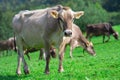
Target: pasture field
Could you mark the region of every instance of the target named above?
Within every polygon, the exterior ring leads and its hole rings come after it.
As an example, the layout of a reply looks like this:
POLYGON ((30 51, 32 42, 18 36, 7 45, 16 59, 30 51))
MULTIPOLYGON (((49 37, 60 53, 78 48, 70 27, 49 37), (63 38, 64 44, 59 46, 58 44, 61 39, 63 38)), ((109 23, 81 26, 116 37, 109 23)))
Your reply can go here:
MULTIPOLYGON (((92 42, 94 43, 94 48, 96 52, 97 55, 95 56, 94 57, 85 52, 83 55, 82 50, 82 48, 77 48, 73 50, 73 58, 72 60, 69 56, 69 45, 67 48, 63 62, 64 70, 66 70, 62 73, 58 73, 58 57, 54 59, 52 58, 51 57, 50 66, 50 73, 49 75, 45 75, 44 73, 45 65, 45 61, 43 60, 38 60, 39 51, 30 54, 31 58, 30 62, 26 56, 25 55, 26 60, 28 63, 30 71, 30 73, 29 75, 25 75, 23 72, 23 68, 22 71, 23 74, 19 76, 14 72, 16 72, 17 60, 17 54, 13 52, 14 55, 10 56, 8 56, 0 57, 0 80, 120 80, 120 40, 115 40, 112 35, 111 38, 109 42, 103 44, 102 41, 102 37, 96 37, 92 38, 92 42)), ((120 24, 119 26, 115 26, 114 29, 120 33, 120 24)))

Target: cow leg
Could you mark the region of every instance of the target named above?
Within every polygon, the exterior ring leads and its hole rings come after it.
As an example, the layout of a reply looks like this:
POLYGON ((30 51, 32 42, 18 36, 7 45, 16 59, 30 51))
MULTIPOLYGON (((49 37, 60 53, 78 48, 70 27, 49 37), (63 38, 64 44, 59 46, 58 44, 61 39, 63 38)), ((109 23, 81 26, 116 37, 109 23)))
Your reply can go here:
POLYGON ((29 74, 29 71, 28 66, 24 58, 24 57, 23 55, 22 60, 24 68, 23 66, 24 70, 25 75, 26 74, 29 74))
POLYGON ((74 42, 71 41, 70 44, 70 58, 73 58, 72 53, 74 46, 74 42))
POLYGON ((70 46, 70 58, 73 58, 72 54, 72 50, 73 50, 72 46, 70 46))
MULTIPOLYGON (((23 64, 24 72, 25 74, 29 74, 28 66, 25 60, 24 55, 23 48, 21 51, 22 54, 21 55, 23 64)), ((26 54, 29 60, 30 60, 30 57, 28 51, 26 54)))
MULTIPOLYGON (((50 54, 46 54, 46 64, 45 73, 48 74, 49 74, 49 66, 50 58, 50 54)), ((46 53, 47 53, 47 52, 46 51, 46 53)))
POLYGON ((44 53, 42 48, 40 49, 39 60, 42 60, 43 59, 43 55, 44 53))
POLYGON ((107 34, 108 39, 104 42, 108 42, 110 38, 110 36, 111 35, 107 34))
POLYGON ((20 51, 18 49, 18 61, 16 73, 19 75, 21 74, 21 68, 20 70, 21 66, 21 63, 22 59, 20 55, 20 51))
POLYGON ((90 41, 91 41, 92 35, 93 34, 87 33, 86 38, 87 39, 90 41))
POLYGON ((103 35, 103 44, 105 41, 105 35, 103 35))
POLYGON ((30 61, 29 50, 27 48, 24 52, 24 55, 26 55, 30 61))
POLYGON ((49 74, 49 67, 50 57, 50 53, 49 55, 48 51, 46 51, 46 64, 45 73, 48 74, 49 74))
POLYGON ((20 67, 21 65, 21 60, 23 63, 24 73, 27 74, 29 74, 28 66, 24 58, 24 54, 23 47, 21 44, 22 44, 22 42, 21 38, 19 38, 15 41, 17 41, 18 44, 19 42, 18 49, 19 49, 18 52, 18 60, 17 71, 16 71, 19 76, 21 73, 20 67))
POLYGON ((89 36, 89 41, 91 41, 92 35, 89 36))
POLYGON ((50 49, 49 42, 48 44, 47 40, 45 40, 45 50, 46 58, 46 62, 45 73, 48 74, 49 74, 49 68, 50 56, 50 52, 49 54, 50 49))
POLYGON ((62 64, 62 62, 64 57, 64 53, 66 46, 63 42, 60 46, 59 51, 59 67, 58 71, 61 72, 65 71, 64 70, 62 64))
POLYGON ((26 54, 29 60, 30 60, 30 57, 28 52, 27 54, 26 54))
POLYGON ((89 38, 89 34, 87 33, 86 35, 86 39, 88 39, 89 38))
POLYGON ((6 50, 6 56, 9 56, 9 52, 10 51, 6 50))
POLYGON ((24 51, 19 51, 18 49, 18 60, 17 71, 16 72, 19 76, 21 73, 21 69, 20 71, 21 65, 21 60, 23 63, 24 73, 27 74, 29 74, 28 66, 24 58, 24 55, 19 52, 23 52, 24 51))
MULTIPOLYGON (((29 74, 28 66, 26 62, 24 57, 23 50, 21 50, 22 55, 21 53, 20 55, 22 59, 24 71, 25 74, 29 74)), ((29 56, 28 53, 27 55, 29 56)))

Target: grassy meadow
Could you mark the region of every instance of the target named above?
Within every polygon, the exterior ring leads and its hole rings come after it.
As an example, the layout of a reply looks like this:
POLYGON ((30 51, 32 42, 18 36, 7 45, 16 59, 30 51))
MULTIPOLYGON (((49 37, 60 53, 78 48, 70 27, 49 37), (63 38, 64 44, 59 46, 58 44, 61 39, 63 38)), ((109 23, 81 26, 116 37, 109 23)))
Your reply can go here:
MULTIPOLYGON (((115 40, 112 35, 111 38, 109 42, 103 44, 102 41, 102 36, 100 37, 94 37, 93 36, 92 41, 94 45, 94 48, 96 52, 96 56, 94 56, 94 57, 85 52, 85 54, 82 53, 82 48, 77 48, 73 50, 73 58, 72 60, 69 56, 69 45, 67 48, 63 62, 64 70, 66 70, 62 73, 59 73, 58 70, 58 57, 54 59, 52 58, 51 57, 50 66, 50 74, 48 75, 44 74, 45 65, 45 61, 43 60, 38 60, 39 51, 30 54, 31 58, 30 62, 26 56, 25 57, 27 62, 29 66, 30 72, 30 74, 29 75, 25 75, 22 68, 22 75, 18 76, 15 72, 16 72, 17 62, 17 54, 13 52, 11 52, 15 55, 10 56, 6 56, 0 57, 0 80, 120 80, 120 40, 115 40)), ((120 25, 118 26, 114 26, 113 28, 120 33, 120 25)), ((20 67, 23 68, 23 67, 24 66, 20 67)))

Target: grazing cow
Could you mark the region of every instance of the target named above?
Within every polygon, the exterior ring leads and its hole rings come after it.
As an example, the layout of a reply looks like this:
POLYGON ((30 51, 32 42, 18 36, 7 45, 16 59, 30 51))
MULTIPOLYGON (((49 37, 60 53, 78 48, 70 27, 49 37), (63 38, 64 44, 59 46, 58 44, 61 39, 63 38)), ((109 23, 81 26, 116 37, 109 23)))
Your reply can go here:
POLYGON ((11 50, 15 50, 14 42, 14 38, 12 37, 7 40, 1 41, 0 42, 0 51, 11 50))
MULTIPOLYGON (((83 35, 79 27, 75 24, 73 24, 72 31, 72 36, 70 37, 63 37, 63 41, 62 44, 61 42, 62 46, 65 46, 60 49, 60 52, 62 48, 64 48, 62 52, 64 52, 65 49, 67 45, 70 45, 70 56, 72 59, 72 50, 77 47, 79 46, 83 47, 84 51, 85 50, 92 55, 95 56, 96 54, 94 50, 92 42, 89 42, 83 35)), ((50 52, 53 52, 54 55, 55 53, 54 47, 53 49, 52 47, 50 52)), ((44 53, 45 55, 44 51, 41 51, 40 53, 41 57, 40 55, 41 58, 44 53)), ((29 52, 31 51, 27 50, 29 51, 24 54, 28 54, 26 55, 29 56, 28 53, 29 52)), ((34 49, 33 50, 34 52, 34 49)))
POLYGON ((86 38, 90 40, 91 40, 92 36, 98 36, 103 35, 103 43, 106 42, 108 42, 110 38, 111 33, 114 37, 114 38, 118 40, 118 32, 115 32, 115 29, 114 31, 110 23, 101 23, 99 24, 91 24, 87 25, 86 30, 86 38), (105 36, 109 37, 108 38, 105 42, 105 36))
MULTIPOLYGON (((30 49, 26 49, 24 52, 25 56, 26 54, 28 58, 30 61, 30 58, 29 53, 37 51, 40 51, 39 58, 40 59, 44 58, 44 60, 46 56, 45 53, 44 49, 42 48, 38 50, 34 48, 30 49)), ((50 54, 54 59, 56 57, 55 48, 52 48, 51 46, 50 50, 50 54)))
MULTIPOLYGON (((21 64, 21 60, 23 63, 24 73, 27 74, 29 74, 29 71, 28 66, 24 58, 24 49, 29 49, 33 48, 37 49, 44 48, 45 50, 46 58, 46 62, 45 73, 48 74, 49 72, 50 52, 49 54, 50 46, 52 45, 56 47, 57 48, 59 48, 60 43, 61 43, 63 35, 64 36, 68 36, 69 38, 72 34, 72 30, 71 30, 74 18, 78 19, 79 17, 83 15, 83 11, 75 12, 70 9, 70 8, 59 5, 60 6, 57 6, 49 8, 39 10, 27 11, 23 11, 15 15, 13 19, 13 27, 15 34, 16 38, 16 42, 18 49, 18 61, 17 70, 17 74, 21 74, 20 66, 21 64)), ((62 72, 63 68, 62 65, 62 61, 63 57, 61 55, 63 54, 59 54, 59 72, 62 72)))
POLYGON ((63 37, 63 42, 60 44, 62 45, 61 48, 60 53, 64 53, 64 51, 67 45, 70 45, 70 56, 72 59, 72 50, 77 47, 80 46, 84 48, 84 50, 85 50, 92 55, 95 56, 96 54, 93 47, 92 43, 87 40, 83 35, 79 27, 75 24, 73 24, 72 31, 72 36, 70 37, 63 37))

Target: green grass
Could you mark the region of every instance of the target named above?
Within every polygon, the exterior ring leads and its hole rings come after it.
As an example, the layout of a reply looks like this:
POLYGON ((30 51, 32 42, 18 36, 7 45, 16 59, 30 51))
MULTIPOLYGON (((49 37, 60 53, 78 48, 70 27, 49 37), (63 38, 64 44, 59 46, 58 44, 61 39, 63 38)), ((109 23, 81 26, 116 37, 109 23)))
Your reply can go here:
MULTIPOLYGON (((92 40, 93 44, 94 42, 94 47, 97 55, 94 57, 86 53, 84 55, 82 52, 82 48, 78 48, 74 49, 73 54, 73 59, 70 59, 69 56, 69 45, 67 48, 63 62, 64 70, 66 70, 62 73, 58 73, 58 58, 52 59, 54 58, 51 58, 50 65, 50 74, 48 75, 44 74, 45 65, 45 61, 43 60, 38 61, 38 58, 39 52, 32 53, 30 54, 31 58, 31 61, 28 60, 26 56, 25 55, 26 60, 28 63, 30 71, 30 73, 29 75, 25 75, 23 72, 23 68, 22 71, 23 74, 19 76, 14 72, 16 72, 17 60, 17 54, 13 52, 14 54, 15 55, 4 57, 0 57, 0 80, 120 80, 120 40, 115 40, 112 35, 111 38, 109 42, 103 44, 102 41, 102 37, 93 37, 92 40)), ((114 29, 120 33, 120 26, 115 26, 114 29)))

